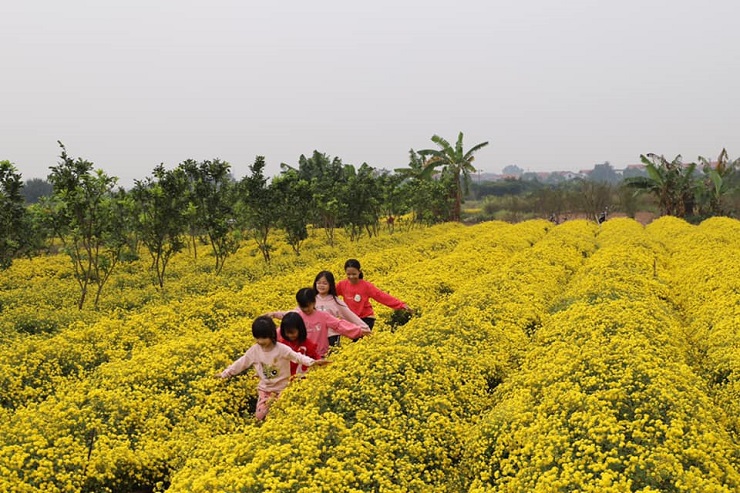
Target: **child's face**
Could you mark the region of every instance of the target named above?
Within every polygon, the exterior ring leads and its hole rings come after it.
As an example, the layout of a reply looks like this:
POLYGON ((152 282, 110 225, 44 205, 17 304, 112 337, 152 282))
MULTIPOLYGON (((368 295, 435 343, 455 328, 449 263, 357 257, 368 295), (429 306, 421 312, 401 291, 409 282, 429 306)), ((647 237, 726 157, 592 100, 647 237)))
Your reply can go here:
POLYGON ((325 277, 321 277, 320 279, 316 281, 316 288, 317 292, 321 295, 325 295, 329 293, 329 287, 330 289, 329 283, 326 279, 325 277))
POLYGON ((355 284, 359 281, 359 277, 360 273, 359 269, 352 267, 348 267, 345 271, 347 279, 348 279, 351 284, 355 284))
POLYGON ((259 345, 263 348, 269 348, 273 343, 272 339, 262 337, 264 338, 255 338, 255 343, 259 345))
POLYGON ((315 303, 311 303, 305 307, 300 307, 300 309, 303 313, 307 315, 311 315, 315 310, 315 303))
POLYGON ((289 328, 284 330, 284 335, 286 339, 292 342, 297 340, 298 338, 299 332, 297 328, 289 328))

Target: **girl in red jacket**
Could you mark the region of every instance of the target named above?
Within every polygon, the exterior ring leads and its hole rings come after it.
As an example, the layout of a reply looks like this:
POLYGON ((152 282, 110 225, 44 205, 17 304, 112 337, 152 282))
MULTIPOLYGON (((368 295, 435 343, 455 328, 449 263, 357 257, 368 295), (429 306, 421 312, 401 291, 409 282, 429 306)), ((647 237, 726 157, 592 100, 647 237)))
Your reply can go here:
POLYGON ((364 280, 359 261, 355 259, 348 259, 344 265, 345 273, 347 278, 337 283, 336 288, 337 294, 341 296, 349 308, 372 329, 375 322, 375 315, 369 299, 372 299, 395 310, 402 309, 412 311, 406 303, 380 290, 371 283, 364 280))
MULTIPOLYGON (((287 312, 283 317, 280 324, 280 329, 278 333, 278 342, 282 343, 286 345, 296 352, 304 355, 315 360, 321 359, 317 351, 315 344, 307 339, 307 330, 304 322, 301 316, 296 312, 287 312)), ((304 373, 309 369, 305 366, 291 361, 290 368, 290 372, 291 376, 304 373)))

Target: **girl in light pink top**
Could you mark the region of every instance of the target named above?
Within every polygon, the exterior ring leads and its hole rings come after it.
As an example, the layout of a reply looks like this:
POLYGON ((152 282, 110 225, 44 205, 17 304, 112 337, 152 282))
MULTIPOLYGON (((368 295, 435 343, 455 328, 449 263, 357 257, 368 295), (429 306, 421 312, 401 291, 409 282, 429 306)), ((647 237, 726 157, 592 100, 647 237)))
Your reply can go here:
MULTIPOLYGON (((337 318, 349 321, 354 324, 368 329, 368 325, 353 312, 349 308, 345 303, 337 297, 336 284, 333 274, 329 271, 321 271, 316 276, 313 284, 313 288, 316 293, 316 309, 320 311, 325 311, 337 318)), ((329 329, 328 334, 329 346, 338 346, 340 342, 340 334, 332 329, 329 329)))

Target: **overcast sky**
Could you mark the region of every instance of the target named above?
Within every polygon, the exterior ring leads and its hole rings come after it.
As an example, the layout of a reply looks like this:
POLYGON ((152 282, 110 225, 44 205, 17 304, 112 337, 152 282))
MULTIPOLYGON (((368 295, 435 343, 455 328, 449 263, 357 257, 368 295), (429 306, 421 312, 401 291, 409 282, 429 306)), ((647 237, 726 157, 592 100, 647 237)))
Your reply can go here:
POLYGON ((607 160, 617 169, 639 162, 640 153, 683 154, 685 162, 701 156, 715 158, 724 146, 734 160, 740 153, 740 0, 624 0, 616 2, 581 0, 338 1, 160 0, 0 0, 0 160, 11 160, 25 178, 45 178, 59 159, 59 139, 72 157, 83 157, 127 185, 149 175, 160 162, 170 169, 186 159, 222 159, 231 163, 234 177, 242 178, 258 154, 266 157, 268 174, 278 174, 280 163, 296 164, 300 155, 318 150, 347 163, 391 169, 408 165, 408 150, 435 147, 429 138, 436 133, 453 142, 464 131, 466 149, 485 140, 491 142, 476 155, 475 165, 484 172, 497 172, 510 163, 531 171, 590 169, 607 160))

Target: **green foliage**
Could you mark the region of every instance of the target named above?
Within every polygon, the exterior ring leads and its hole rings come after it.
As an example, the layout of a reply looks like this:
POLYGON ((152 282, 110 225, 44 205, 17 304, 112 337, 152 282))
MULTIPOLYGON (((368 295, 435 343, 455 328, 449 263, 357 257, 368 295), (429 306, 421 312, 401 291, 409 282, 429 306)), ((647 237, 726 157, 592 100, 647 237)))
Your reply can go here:
POLYGON ((697 183, 694 173, 696 166, 695 162, 684 165, 679 154, 670 162, 665 157, 652 154, 641 155, 641 160, 646 165, 647 177, 635 177, 625 180, 626 185, 638 191, 645 191, 655 196, 662 214, 684 218, 691 215, 694 211, 697 183))
POLYGON ((375 177, 373 168, 364 163, 357 171, 352 165, 345 166, 346 181, 341 189, 340 201, 344 204, 339 215, 339 219, 349 234, 350 240, 355 241, 359 239, 365 229, 370 237, 378 232, 381 209, 382 191, 375 177))
POLYGON ((53 191, 51 183, 46 180, 38 178, 33 178, 25 181, 25 184, 22 191, 26 204, 37 204, 42 197, 48 197, 52 195, 53 191))
POLYGON ((334 245, 334 231, 340 224, 340 215, 343 205, 340 198, 343 194, 347 180, 344 166, 340 158, 336 157, 332 158, 315 150, 309 159, 302 154, 299 159, 299 164, 297 170, 299 177, 309 183, 313 198, 310 210, 313 223, 324 230, 328 244, 334 245))
POLYGON ((301 178, 295 169, 287 169, 272 181, 271 187, 273 191, 272 198, 277 203, 278 213, 277 225, 285 231, 288 242, 296 255, 300 255, 301 244, 308 238, 309 211, 312 203, 312 196, 309 182, 301 178))
POLYGON ((238 239, 234 234, 236 193, 235 184, 230 175, 230 164, 217 159, 198 162, 187 160, 179 165, 187 177, 189 184, 189 197, 195 212, 194 223, 199 233, 207 237, 215 259, 215 270, 218 274, 222 269, 227 257, 236 252, 239 246, 238 239))
POLYGON ((705 158, 699 157, 704 175, 703 186, 698 194, 699 212, 700 217, 723 216, 733 213, 729 198, 739 189, 740 174, 737 170, 740 166, 740 158, 730 161, 726 149, 722 149, 715 164, 705 158))
POLYGON ((185 215, 189 201, 187 193, 188 185, 184 171, 180 168, 169 171, 165 170, 163 166, 159 165, 153 170, 153 176, 136 182, 131 194, 136 203, 138 212, 137 223, 137 228, 144 244, 147 248, 152 258, 152 267, 155 272, 158 285, 163 288, 166 269, 172 256, 182 250, 185 245, 183 239, 187 226, 185 215))
POLYGON ((243 178, 239 185, 238 194, 239 198, 238 213, 242 225, 248 230, 249 234, 256 242, 265 262, 269 262, 272 248, 269 242, 270 231, 277 225, 277 211, 274 207, 271 190, 267 183, 267 179, 264 174, 265 161, 264 156, 257 156, 254 163, 250 167, 250 175, 243 178))
POLYGON ((407 213, 410 209, 408 202, 404 196, 403 191, 401 187, 402 177, 396 174, 392 174, 388 171, 384 171, 378 175, 375 179, 380 191, 380 196, 379 203, 380 213, 379 222, 385 222, 387 228, 389 233, 393 234, 395 230, 397 220, 399 215, 407 213))
POLYGON ((412 210, 412 224, 416 223, 428 225, 446 221, 452 217, 454 204, 454 194, 449 193, 454 189, 454 183, 451 174, 443 174, 437 179, 432 179, 434 168, 430 166, 426 166, 426 162, 423 156, 411 149, 409 153, 409 167, 395 170, 397 174, 403 179, 400 184, 400 193, 405 199, 406 206, 412 210))
POLYGON ((550 187, 543 187, 538 181, 523 180, 519 178, 506 178, 502 180, 494 181, 475 182, 471 183, 471 195, 476 197, 495 196, 518 195, 525 195, 530 193, 534 193, 540 189, 550 187))
POLYGON ((23 186, 20 175, 12 163, 8 161, 0 161, 0 269, 6 269, 11 265, 14 257, 26 250, 30 243, 30 229, 28 225, 29 219, 24 204, 24 198, 22 194, 23 186))

